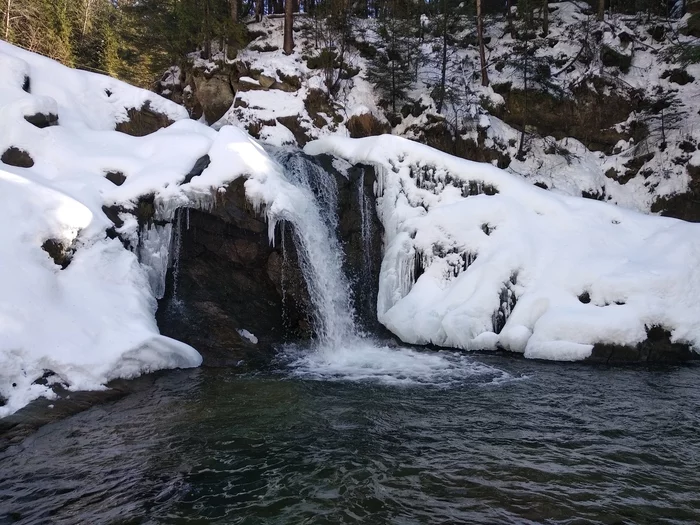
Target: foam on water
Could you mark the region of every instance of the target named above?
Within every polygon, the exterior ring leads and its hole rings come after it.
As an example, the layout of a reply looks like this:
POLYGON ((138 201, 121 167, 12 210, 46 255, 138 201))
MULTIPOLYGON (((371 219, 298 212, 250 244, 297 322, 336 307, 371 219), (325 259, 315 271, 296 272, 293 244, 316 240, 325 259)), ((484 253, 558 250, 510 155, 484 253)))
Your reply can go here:
POLYGON ((498 384, 518 379, 505 371, 479 362, 472 358, 461 353, 445 351, 417 351, 412 349, 388 346, 379 341, 365 338, 353 338, 341 347, 327 348, 320 347, 310 352, 308 346, 289 345, 284 348, 281 355, 282 362, 290 368, 294 377, 313 380, 344 381, 369 381, 389 385, 453 387, 467 383, 486 384, 498 384))

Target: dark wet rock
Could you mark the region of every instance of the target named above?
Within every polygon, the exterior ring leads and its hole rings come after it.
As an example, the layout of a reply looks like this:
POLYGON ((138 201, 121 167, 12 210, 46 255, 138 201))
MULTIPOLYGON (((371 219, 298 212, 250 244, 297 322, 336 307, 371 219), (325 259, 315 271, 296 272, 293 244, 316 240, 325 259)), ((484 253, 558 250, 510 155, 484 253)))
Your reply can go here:
POLYGON ((23 91, 30 93, 31 89, 31 81, 30 77, 25 75, 22 87, 23 91))
POLYGON ((230 184, 225 194, 219 197, 215 207, 210 213, 192 209, 177 211, 182 215, 175 223, 177 231, 172 244, 179 245, 179 259, 173 263, 177 271, 170 270, 165 298, 160 302, 157 319, 162 333, 192 345, 203 355, 205 366, 233 366, 249 356, 271 349, 273 345, 310 336, 308 291, 300 271, 290 225, 277 225, 275 246, 270 246, 266 221, 254 212, 245 197, 245 180, 241 178, 230 184), (247 330, 259 339, 255 345, 240 334, 238 330, 247 330))
POLYGON ((110 219, 116 228, 120 228, 123 226, 124 222, 119 216, 120 213, 124 212, 124 208, 120 206, 103 206, 102 209, 103 213, 110 219))
POLYGON ((61 241, 54 239, 48 239, 41 246, 44 251, 53 259, 54 263, 64 269, 68 267, 70 263, 73 251, 70 247, 66 247, 61 241))
POLYGON ((58 116, 52 113, 45 114, 43 113, 37 113, 32 115, 25 115, 25 120, 31 124, 41 129, 52 126, 58 125, 58 116))
POLYGON ((685 85, 694 81, 696 79, 691 75, 684 69, 678 68, 673 69, 665 71, 661 76, 661 78, 670 80, 668 81, 680 85, 685 85))
POLYGON ((632 59, 631 55, 621 53, 614 48, 604 44, 601 49, 601 60, 604 66, 609 67, 618 67, 623 73, 627 73, 631 67, 632 59))
POLYGON ((149 100, 147 101, 139 108, 130 108, 127 110, 128 120, 117 124, 115 129, 126 134, 134 136, 144 136, 171 125, 173 122, 169 117, 151 108, 149 100))
POLYGON ((193 167, 183 180, 182 184, 186 184, 190 182, 194 177, 200 176, 203 172, 210 164, 211 160, 208 154, 206 154, 198 159, 193 167))
POLYGON ((686 168, 690 178, 688 191, 659 198, 652 204, 651 211, 655 213, 659 213, 664 216, 672 217, 692 222, 700 222, 700 167, 688 164, 686 168))
POLYGON ((689 345, 678 342, 671 342, 671 332, 660 326, 647 327, 647 339, 633 347, 599 343, 595 345, 591 355, 586 361, 613 364, 656 363, 673 363, 700 360, 700 354, 693 351, 689 345))
POLYGON ((26 168, 30 168, 34 165, 34 161, 28 152, 14 146, 11 146, 3 153, 0 159, 5 164, 17 167, 26 168))
POLYGON ((117 186, 121 186, 126 180, 126 176, 122 172, 118 171, 109 171, 105 173, 105 178, 117 186))

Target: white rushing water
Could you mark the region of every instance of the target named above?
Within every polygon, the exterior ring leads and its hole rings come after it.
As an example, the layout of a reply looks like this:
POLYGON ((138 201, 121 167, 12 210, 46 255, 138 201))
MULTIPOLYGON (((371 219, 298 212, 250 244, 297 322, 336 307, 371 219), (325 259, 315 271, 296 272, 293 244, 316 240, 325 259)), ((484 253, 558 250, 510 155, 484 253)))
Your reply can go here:
POLYGON ((356 328, 349 284, 343 270, 343 253, 335 233, 338 222, 337 205, 337 187, 334 178, 324 170, 299 154, 286 151, 276 151, 273 156, 284 167, 285 177, 304 193, 306 202, 296 208, 296 213, 288 219, 294 224, 293 233, 302 273, 305 279, 314 311, 312 315, 320 348, 331 349, 340 347, 348 337, 356 337, 356 328))
MULTIPOLYGON (((299 153, 276 149, 272 154, 277 162, 283 166, 286 178, 303 192, 305 203, 299 203, 293 216, 284 218, 293 224, 294 239, 303 276, 306 282, 314 311, 312 315, 317 339, 312 349, 307 346, 289 345, 282 349, 281 357, 292 369, 294 375, 310 379, 335 380, 373 380, 388 384, 415 384, 449 386, 473 377, 480 383, 497 383, 513 379, 508 373, 478 362, 461 354, 450 352, 422 352, 405 348, 390 347, 363 334, 357 326, 350 284, 343 271, 344 254, 336 233, 338 222, 338 197, 336 181, 332 175, 299 153)), ((370 216, 361 179, 358 197, 361 208, 363 237, 371 234, 370 216)))

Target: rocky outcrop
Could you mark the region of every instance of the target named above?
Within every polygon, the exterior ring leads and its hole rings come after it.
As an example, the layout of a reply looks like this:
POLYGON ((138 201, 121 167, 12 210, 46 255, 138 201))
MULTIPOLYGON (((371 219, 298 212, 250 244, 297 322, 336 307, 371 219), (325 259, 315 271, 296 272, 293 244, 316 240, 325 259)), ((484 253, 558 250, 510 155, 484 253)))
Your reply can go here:
POLYGON ((278 78, 264 74, 260 71, 256 70, 247 62, 240 60, 230 63, 217 63, 214 67, 188 63, 178 73, 177 78, 173 78, 174 72, 166 73, 167 82, 163 81, 157 86, 159 94, 185 106, 192 118, 198 119, 203 116, 208 124, 213 124, 223 117, 233 104, 237 93, 246 91, 267 90, 279 90, 287 92, 297 91, 301 86, 301 82, 297 77, 287 76, 280 72, 276 73, 278 78))
POLYGON ((674 363, 700 360, 700 354, 692 350, 689 345, 677 342, 671 342, 671 333, 662 327, 658 326, 647 327, 647 340, 632 347, 606 344, 595 344, 591 355, 586 361, 610 364, 658 363, 674 363))
POLYGON ((127 110, 128 119, 117 124, 115 129, 126 134, 139 137, 150 134, 173 123, 169 117, 151 108, 150 102, 146 101, 140 108, 131 108, 127 110))
POLYGON ((659 213, 664 216, 679 218, 691 222, 700 222, 700 167, 689 164, 686 167, 689 178, 688 191, 657 199, 652 206, 651 211, 659 213))
MULTIPOLYGON (((293 225, 286 223, 277 226, 274 247, 269 244, 267 223, 252 210, 245 197, 244 178, 232 182, 213 210, 208 212, 192 209, 180 209, 175 220, 172 252, 173 267, 169 272, 165 298, 160 302, 157 318, 162 333, 192 345, 203 355, 205 366, 234 366, 257 357, 283 342, 310 338, 313 329, 309 322, 310 304, 306 283, 300 269, 293 237, 293 225), (248 334, 254 334, 256 342, 248 334)), ((381 329, 376 318, 376 298, 382 253, 382 226, 377 217, 374 196, 375 175, 371 167, 357 166, 348 169, 347 177, 333 167, 331 157, 323 156, 315 160, 336 178, 338 189, 339 239, 345 253, 346 273, 351 280, 356 314, 363 328, 375 332, 381 329)))
POLYGON ((309 300, 305 284, 298 265, 290 225, 280 225, 277 230, 275 246, 269 246, 267 222, 253 211, 245 197, 244 179, 238 179, 231 184, 214 209, 209 212, 182 208, 174 224, 176 230, 173 240, 173 267, 169 272, 166 296, 160 303, 157 318, 162 333, 192 345, 203 355, 205 366, 233 366, 282 342, 311 336, 311 330, 307 318, 309 300), (255 335, 257 342, 246 336, 246 332, 255 335))

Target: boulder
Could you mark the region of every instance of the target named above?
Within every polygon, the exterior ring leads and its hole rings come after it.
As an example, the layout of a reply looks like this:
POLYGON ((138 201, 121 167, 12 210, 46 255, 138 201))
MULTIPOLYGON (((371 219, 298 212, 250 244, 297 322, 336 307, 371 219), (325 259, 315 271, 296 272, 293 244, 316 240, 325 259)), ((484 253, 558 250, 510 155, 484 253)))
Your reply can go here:
POLYGON ((168 116, 156 111, 151 108, 149 100, 147 101, 139 108, 131 108, 127 110, 128 120, 118 123, 115 129, 120 132, 135 136, 143 136, 148 135, 173 123, 173 122, 168 116))
POLYGON ((265 89, 269 89, 276 83, 276 79, 272 77, 262 74, 261 74, 257 80, 258 80, 261 86, 265 89))
POLYGON ((42 113, 37 113, 32 115, 25 115, 25 120, 31 124, 37 127, 42 129, 51 126, 58 125, 58 115, 51 113, 46 114, 42 113))
POLYGON ((30 168, 34 165, 34 161, 28 152, 14 146, 10 146, 0 157, 0 161, 8 165, 24 168, 30 168))
POLYGON ((235 95, 227 74, 215 74, 209 78, 202 76, 194 76, 195 91, 194 94, 196 99, 202 110, 204 116, 208 124, 212 124, 219 120, 229 109, 233 103, 235 95))

